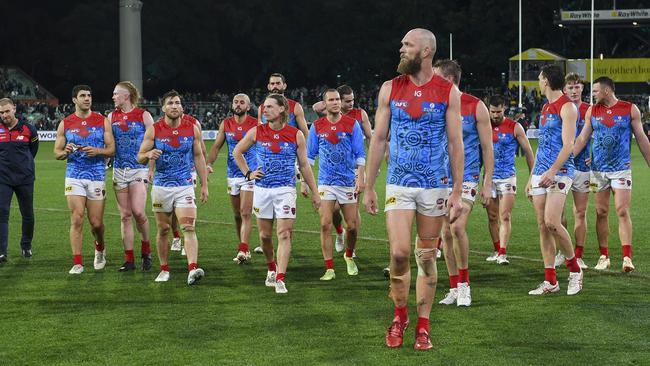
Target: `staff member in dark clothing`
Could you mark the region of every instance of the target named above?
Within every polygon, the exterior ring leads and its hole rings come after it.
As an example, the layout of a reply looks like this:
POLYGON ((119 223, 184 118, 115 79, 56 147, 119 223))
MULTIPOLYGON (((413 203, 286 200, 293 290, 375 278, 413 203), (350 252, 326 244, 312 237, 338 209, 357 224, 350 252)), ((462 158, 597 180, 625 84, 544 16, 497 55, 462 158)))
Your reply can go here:
POLYGON ((33 195, 35 172, 34 158, 37 154, 39 142, 38 133, 34 126, 18 120, 15 115, 16 109, 14 102, 7 98, 1 98, 0 103, 0 117, 1 121, 0 128, 0 266, 7 261, 8 231, 8 225, 12 196, 15 191, 22 217, 22 235, 21 242, 22 256, 29 259, 32 255, 31 246, 34 228, 33 195))

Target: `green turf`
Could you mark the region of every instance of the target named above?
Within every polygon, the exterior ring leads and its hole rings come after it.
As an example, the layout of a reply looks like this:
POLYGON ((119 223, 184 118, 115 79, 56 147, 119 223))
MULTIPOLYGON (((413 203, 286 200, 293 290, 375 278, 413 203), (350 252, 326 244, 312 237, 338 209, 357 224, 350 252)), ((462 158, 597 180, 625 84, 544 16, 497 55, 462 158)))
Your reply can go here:
MULTIPOLYGON (((11 210, 9 262, 0 268, 0 365, 88 365, 95 364, 218 365, 349 364, 396 365, 435 364, 451 365, 650 364, 650 295, 647 211, 649 204, 647 167, 634 145, 633 156, 635 186, 632 205, 636 274, 619 274, 621 259, 614 213, 610 220, 612 272, 585 271, 584 290, 578 296, 566 297, 567 269, 557 270, 562 292, 551 296, 533 297, 526 294, 544 278, 532 205, 520 195, 514 210, 510 266, 498 266, 484 262, 491 249, 484 210, 477 205, 468 224, 472 250, 470 257, 473 304, 469 309, 435 305, 431 317, 434 351, 423 353, 413 352, 413 327, 408 329, 404 348, 390 351, 382 344, 385 330, 392 318, 392 304, 387 295, 388 284, 380 271, 387 263, 384 216, 372 217, 362 212, 361 239, 358 246, 360 275, 353 279, 346 274, 342 258, 335 259, 338 276, 333 282, 323 283, 318 280, 324 271, 319 243, 317 214, 310 209, 308 200, 300 198, 293 253, 287 276, 288 294, 281 297, 263 285, 266 269, 262 256, 254 254, 252 265, 239 266, 232 263, 237 243, 226 192, 223 155, 210 179, 210 203, 199 208, 200 263, 207 275, 198 286, 187 287, 185 261, 176 251, 171 254, 172 279, 165 284, 153 283, 158 270, 123 274, 116 271, 123 261, 116 204, 110 187, 107 203, 106 227, 108 266, 101 273, 92 270, 92 240, 86 227, 84 250, 86 272, 76 277, 66 273, 72 264, 68 236, 69 221, 63 189, 65 163, 52 159, 52 143, 42 143, 38 158, 35 203, 37 219, 33 260, 20 258, 18 209, 11 210)), ((593 225, 595 216, 592 202, 588 214, 589 226, 585 260, 592 267, 598 256, 593 225)), ((438 261, 440 277, 436 303, 448 288, 444 262, 438 261)), ((518 158, 520 188, 527 179, 523 160, 518 158)), ((415 321, 413 294, 409 313, 415 321)), ((252 245, 259 243, 254 230, 252 245)), ((377 190, 382 199, 383 184, 377 190)))

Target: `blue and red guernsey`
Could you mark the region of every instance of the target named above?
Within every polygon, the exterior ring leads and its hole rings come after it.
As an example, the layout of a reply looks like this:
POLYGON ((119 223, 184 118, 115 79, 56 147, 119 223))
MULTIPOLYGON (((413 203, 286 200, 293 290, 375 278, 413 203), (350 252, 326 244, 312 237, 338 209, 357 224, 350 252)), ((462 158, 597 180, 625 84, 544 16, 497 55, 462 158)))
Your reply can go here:
POLYGON ((492 125, 492 138, 494 154, 494 168, 493 179, 505 179, 516 176, 515 159, 516 152, 519 145, 515 135, 515 129, 518 123, 513 120, 505 117, 504 120, 497 126, 492 125))
MULTIPOLYGON (((232 153, 238 142, 242 140, 248 131, 258 125, 257 119, 251 116, 247 115, 243 123, 239 124, 234 117, 225 118, 223 122, 224 126, 225 140, 228 147, 227 170, 227 178, 241 178, 245 176, 238 167, 233 157, 232 153)), ((257 162, 256 157, 256 147, 251 145, 250 149, 243 154, 246 161, 251 170, 255 170, 257 162)))
POLYGON ((630 141, 632 133, 631 124, 632 103, 619 100, 616 104, 610 107, 600 104, 592 105, 591 120, 593 131, 592 162, 592 170, 600 172, 610 172, 621 171, 630 169, 630 141))
POLYGON ((363 134, 359 123, 354 119, 344 115, 334 124, 325 117, 320 118, 311 125, 307 146, 308 158, 312 166, 317 156, 319 156, 319 165, 318 184, 335 186, 350 187, 355 187, 355 173, 358 165, 365 165, 365 153, 363 141, 363 134))
POLYGON ((194 165, 193 145, 194 141, 194 124, 188 119, 182 119, 178 127, 174 128, 165 123, 164 117, 154 124, 154 147, 162 151, 161 156, 155 160, 156 168, 153 183, 156 186, 171 187, 180 187, 193 185, 191 172, 194 165))
POLYGON ((35 179, 35 169, 34 158, 37 153, 39 145, 39 140, 38 133, 35 127, 22 121, 18 120, 17 124, 9 130, 4 124, 0 124, 0 184, 9 185, 20 185, 32 183, 35 179))
MULTIPOLYGON (((297 155, 297 143, 296 136, 299 129, 285 124, 280 130, 274 130, 267 124, 262 124, 257 127, 256 134, 256 145, 255 145, 257 160, 256 166, 261 169, 265 175, 256 181, 256 185, 265 188, 290 187, 295 187, 295 162, 297 155)), ((251 170, 254 167, 249 166, 251 170)))
POLYGON ((414 85, 406 74, 392 80, 392 89, 390 97, 390 151, 387 178, 387 184, 406 187, 423 188, 445 188, 449 187, 448 162, 446 124, 446 113, 449 101, 449 94, 453 84, 435 74, 430 81, 421 86, 414 85))
POLYGON ((113 166, 120 169, 126 168, 133 169, 147 169, 147 165, 137 163, 137 155, 145 133, 146 129, 143 119, 144 109, 139 108, 135 108, 131 111, 126 113, 119 109, 112 112, 111 117, 112 130, 115 139, 116 151, 113 166))
MULTIPOLYGON (((296 101, 291 99, 287 98, 289 107, 289 116, 288 125, 293 127, 298 128, 298 127, 295 114, 295 107, 297 103, 296 101)), ((261 123, 266 124, 267 122, 265 117, 263 113, 264 111, 264 105, 262 104, 260 108, 261 123)))
MULTIPOLYGON (((182 118, 182 121, 187 121, 193 124, 194 125, 199 127, 199 129, 201 129, 201 125, 198 119, 188 114, 183 114, 181 118, 182 118)), ((194 161, 193 158, 191 162, 192 164, 192 169, 193 173, 195 170, 194 161)))
MULTIPOLYGON (((574 158, 575 169, 579 171, 586 172, 590 171, 591 167, 586 164, 586 159, 590 157, 591 149, 591 139, 590 139, 584 149, 576 156, 574 158)), ((578 121, 576 127, 576 137, 578 137, 582 131, 584 127, 585 121, 585 116, 587 111, 589 107, 589 104, 581 102, 578 109, 579 115, 578 121)))
POLYGON ((481 165, 481 158, 480 141, 477 126, 476 112, 480 99, 465 93, 461 93, 461 110, 464 150, 464 182, 479 182, 481 165))
MULTIPOLYGON (((98 148, 105 148, 104 133, 104 116, 96 112, 91 112, 90 116, 86 118, 81 118, 74 114, 67 116, 64 120, 64 133, 67 143, 75 144, 80 148, 88 146, 98 148)), ((93 181, 104 181, 105 177, 105 157, 101 155, 90 157, 79 149, 70 154, 67 159, 66 178, 85 179, 93 181)))
MULTIPOLYGON (((556 160, 563 146, 562 135, 562 120, 560 114, 562 107, 568 103, 575 108, 575 104, 564 94, 552 103, 547 103, 543 106, 540 119, 540 128, 539 145, 536 156, 536 160, 533 172, 534 175, 540 175, 549 170, 556 160)), ((567 176, 572 177, 574 173, 574 166, 573 155, 572 152, 566 161, 556 174, 559 176, 567 176)))
POLYGON ((344 114, 346 115, 345 116, 349 117, 357 121, 361 124, 362 122, 362 109, 358 108, 354 108, 344 114))

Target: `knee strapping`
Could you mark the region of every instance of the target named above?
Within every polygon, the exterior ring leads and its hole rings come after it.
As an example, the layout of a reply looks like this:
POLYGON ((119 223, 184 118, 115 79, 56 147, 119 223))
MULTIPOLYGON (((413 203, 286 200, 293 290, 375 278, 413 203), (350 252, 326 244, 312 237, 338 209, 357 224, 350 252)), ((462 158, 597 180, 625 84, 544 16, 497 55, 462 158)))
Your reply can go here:
POLYGON ((424 276, 429 277, 437 274, 437 269, 435 263, 435 259, 436 249, 432 248, 416 248, 414 252, 417 265, 418 269, 418 276, 424 276))
POLYGON ((390 276, 391 282, 395 282, 403 284, 406 284, 410 282, 410 276, 411 278, 410 270, 407 270, 404 274, 400 275, 393 274, 393 272, 392 271, 390 276))
POLYGON ((418 241, 425 245, 422 245, 426 247, 431 247, 435 248, 437 245, 439 239, 440 238, 436 236, 428 237, 423 238, 418 235, 415 240, 418 241))

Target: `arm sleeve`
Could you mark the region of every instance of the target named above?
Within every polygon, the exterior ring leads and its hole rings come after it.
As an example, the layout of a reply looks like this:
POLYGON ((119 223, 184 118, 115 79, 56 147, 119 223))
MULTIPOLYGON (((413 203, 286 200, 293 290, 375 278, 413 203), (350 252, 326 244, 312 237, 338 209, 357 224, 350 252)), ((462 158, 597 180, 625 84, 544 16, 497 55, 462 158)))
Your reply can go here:
POLYGON ((30 124, 28 124, 30 132, 30 140, 29 144, 31 153, 34 158, 37 154, 39 146, 39 139, 38 132, 34 126, 30 124))
POLYGON ((354 125, 352 137, 352 145, 353 155, 356 161, 357 166, 365 166, 366 160, 366 155, 364 145, 364 139, 362 130, 358 121, 354 125))
POLYGON ((310 128, 309 134, 307 142, 307 152, 309 164, 313 166, 315 164, 315 160, 319 153, 318 138, 315 128, 315 123, 310 128))

